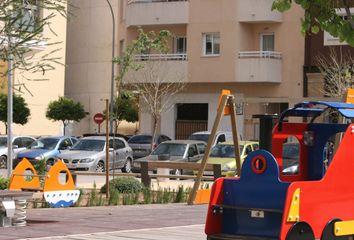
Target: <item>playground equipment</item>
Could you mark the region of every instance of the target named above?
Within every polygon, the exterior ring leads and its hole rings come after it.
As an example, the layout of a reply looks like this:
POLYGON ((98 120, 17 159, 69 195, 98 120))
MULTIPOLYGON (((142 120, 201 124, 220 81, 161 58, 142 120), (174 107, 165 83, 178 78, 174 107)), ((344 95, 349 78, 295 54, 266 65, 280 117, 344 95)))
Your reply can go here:
POLYGON ((338 114, 349 120, 354 118, 354 104, 326 102, 302 102, 283 112, 273 130, 272 139, 272 151, 258 150, 248 155, 243 164, 240 177, 220 178, 213 185, 209 206, 205 230, 209 240, 234 239, 269 239, 292 240, 312 240, 316 239, 327 240, 353 239, 354 231, 354 125, 348 121, 342 121, 335 123, 329 121, 320 123, 317 121, 324 115, 338 114), (298 161, 291 166, 286 166, 283 156, 283 145, 290 137, 297 139, 300 151, 298 161), (328 140, 343 132, 342 140, 332 158, 328 158, 328 140), (291 122, 296 117, 310 120, 304 123, 301 121, 291 122), (290 169, 294 171, 286 171, 290 169))
POLYGON ((74 181, 70 172, 66 166, 62 161, 57 161, 50 169, 46 175, 38 175, 36 171, 32 165, 27 159, 23 159, 17 166, 14 170, 10 179, 9 190, 37 191, 43 191, 44 199, 49 203, 51 207, 68 207, 74 204, 78 199, 81 191, 75 189, 74 181), (65 173, 67 177, 66 178, 66 182, 62 184, 60 181, 60 173, 65 173), (44 181, 43 188, 41 188, 40 178, 43 177, 44 181), (29 174, 25 172, 32 172, 29 174))

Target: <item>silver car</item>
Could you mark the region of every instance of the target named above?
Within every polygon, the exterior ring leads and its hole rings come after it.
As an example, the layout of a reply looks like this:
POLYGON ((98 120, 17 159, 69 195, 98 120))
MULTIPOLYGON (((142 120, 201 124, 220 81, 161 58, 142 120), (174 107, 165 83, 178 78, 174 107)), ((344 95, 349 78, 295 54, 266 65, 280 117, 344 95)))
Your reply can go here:
MULTIPOLYGON (((79 170, 101 172, 105 172, 106 160, 106 138, 103 136, 94 136, 90 137, 86 137, 82 138, 69 150, 62 153, 58 155, 58 159, 61 159, 67 166, 71 170, 79 170)), ((132 150, 129 146, 127 142, 122 138, 117 138, 109 137, 109 169, 120 169, 124 172, 131 172, 132 162, 133 161, 132 150)))

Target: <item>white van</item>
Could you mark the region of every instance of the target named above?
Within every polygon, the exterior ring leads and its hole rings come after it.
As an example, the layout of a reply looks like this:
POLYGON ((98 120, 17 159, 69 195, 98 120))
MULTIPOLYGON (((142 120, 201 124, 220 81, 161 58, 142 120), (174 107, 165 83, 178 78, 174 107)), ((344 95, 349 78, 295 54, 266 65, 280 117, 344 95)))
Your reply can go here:
MULTIPOLYGON (((214 146, 219 143, 229 141, 233 141, 232 132, 222 131, 218 131, 216 134, 215 140, 212 146, 214 146)), ((210 135, 211 133, 211 131, 200 131, 202 132, 198 132, 192 133, 190 137, 188 138, 191 140, 198 140, 203 141, 207 143, 210 135)))

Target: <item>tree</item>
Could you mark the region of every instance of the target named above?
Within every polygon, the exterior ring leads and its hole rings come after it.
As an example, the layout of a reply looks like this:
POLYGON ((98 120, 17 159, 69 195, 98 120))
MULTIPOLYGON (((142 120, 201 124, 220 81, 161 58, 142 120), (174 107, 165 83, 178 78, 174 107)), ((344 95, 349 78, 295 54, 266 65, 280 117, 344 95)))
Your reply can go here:
POLYGON ((20 72, 32 72, 30 73, 40 72, 44 74, 45 71, 53 69, 55 64, 59 64, 59 58, 50 56, 53 53, 47 53, 41 56, 33 57, 34 55, 33 49, 37 48, 45 42, 48 44, 56 44, 49 42, 49 39, 44 38, 43 31, 48 27, 50 31, 55 32, 51 27, 51 19, 55 18, 58 15, 67 16, 66 7, 67 3, 66 0, 0 0, 0 60, 5 62, 12 61, 12 68, 7 70, 12 72, 16 69, 20 72), (50 10, 50 14, 44 16, 39 12, 43 9, 50 10))
POLYGON ((46 113, 46 117, 49 119, 56 121, 62 121, 64 128, 63 127, 64 133, 65 136, 65 129, 69 122, 70 121, 74 121, 78 122, 84 118, 85 118, 87 114, 84 109, 84 106, 80 103, 79 102, 75 103, 72 99, 64 97, 59 97, 59 99, 55 101, 51 101, 48 106, 46 113))
POLYGON ((186 84, 184 81, 183 73, 179 73, 175 71, 171 71, 170 66, 167 60, 155 60, 153 61, 146 61, 143 68, 140 69, 135 75, 134 84, 131 84, 131 88, 138 92, 139 96, 142 101, 142 109, 150 113, 153 119, 153 126, 152 139, 154 140, 157 134, 157 131, 162 114, 170 109, 173 105, 171 99, 178 93, 183 90, 186 84))
POLYGON ((128 122, 135 122, 139 120, 138 107, 138 100, 137 96, 133 92, 126 89, 121 89, 119 96, 115 98, 113 109, 113 113, 110 113, 114 120, 115 119, 117 123, 115 131, 117 134, 118 125, 119 127, 120 122, 124 120, 128 122))
MULTIPOLYGON (((127 73, 132 70, 137 71, 141 70, 147 65, 137 61, 136 54, 144 54, 152 52, 156 53, 165 54, 169 51, 168 45, 168 41, 173 35, 169 30, 162 30, 157 33, 153 31, 145 32, 140 28, 138 28, 138 37, 130 43, 125 50, 122 56, 115 58, 113 61, 119 65, 119 71, 117 79, 117 92, 119 93, 121 85, 126 82, 125 79, 127 73)), ((156 81, 160 82, 159 86, 149 85, 151 86, 150 90, 154 91, 154 94, 160 95, 160 97, 156 96, 153 103, 156 105, 152 108, 148 108, 153 117, 154 121, 152 137, 153 137, 153 144, 158 125, 158 120, 160 119, 161 113, 167 109, 166 107, 161 108, 157 106, 162 102, 158 102, 166 95, 160 93, 168 91, 173 87, 170 83, 168 88, 164 84, 172 80, 170 79, 163 79, 162 77, 156 78, 146 76, 145 78, 139 80, 135 77, 136 83, 133 81, 128 81, 127 84, 134 90, 138 91, 139 95, 144 98, 146 97, 146 105, 153 104, 149 102, 151 98, 142 94, 147 93, 149 86, 148 82, 156 81), (139 81, 143 79, 143 82, 139 81)), ((155 67, 151 72, 151 68, 145 72, 153 74, 156 76, 157 72, 155 67)))
POLYGON ((352 46, 354 46, 354 19, 350 10, 351 7, 354 7, 354 0, 320 0, 316 1, 312 0, 274 0, 272 8, 282 12, 290 9, 293 2, 294 3, 300 5, 305 11, 305 16, 301 19, 302 25, 302 29, 300 30, 304 33, 313 33, 315 34, 322 30, 329 32, 333 37, 339 37, 340 41, 345 41, 352 46), (338 14, 338 9, 344 9, 344 18, 342 14, 338 14))
POLYGON ((342 52, 338 53, 333 49, 331 49, 329 56, 321 55, 317 57, 316 62, 319 69, 324 78, 325 85, 323 91, 324 95, 330 97, 340 97, 345 96, 348 88, 354 88, 354 60, 350 53, 344 55, 342 52))
MULTIPOLYGON (((27 123, 30 115, 30 110, 27 105, 23 97, 18 95, 14 95, 13 98, 13 119, 14 123, 23 125, 27 123)), ((7 128, 7 95, 2 93, 0 95, 0 121, 4 122, 4 123, 7 128)))

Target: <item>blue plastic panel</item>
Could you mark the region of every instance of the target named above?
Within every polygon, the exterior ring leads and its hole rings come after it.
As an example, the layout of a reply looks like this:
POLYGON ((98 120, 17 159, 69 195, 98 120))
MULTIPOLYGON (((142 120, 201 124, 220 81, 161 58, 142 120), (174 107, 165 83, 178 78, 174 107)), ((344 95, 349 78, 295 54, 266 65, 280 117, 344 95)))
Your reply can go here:
POLYGON ((262 150, 258 150, 249 154, 242 167, 240 180, 229 179, 225 179, 224 184, 224 194, 223 205, 230 206, 233 208, 225 207, 223 211, 224 215, 223 224, 223 233, 233 235, 242 235, 262 237, 278 237, 280 232, 282 216, 286 195, 289 183, 279 181, 279 170, 275 159, 269 152, 262 150), (252 159, 257 156, 262 156, 266 161, 266 170, 262 173, 255 173, 252 169, 252 159), (259 209, 264 209, 264 218, 251 216, 251 210, 256 210, 259 209))

